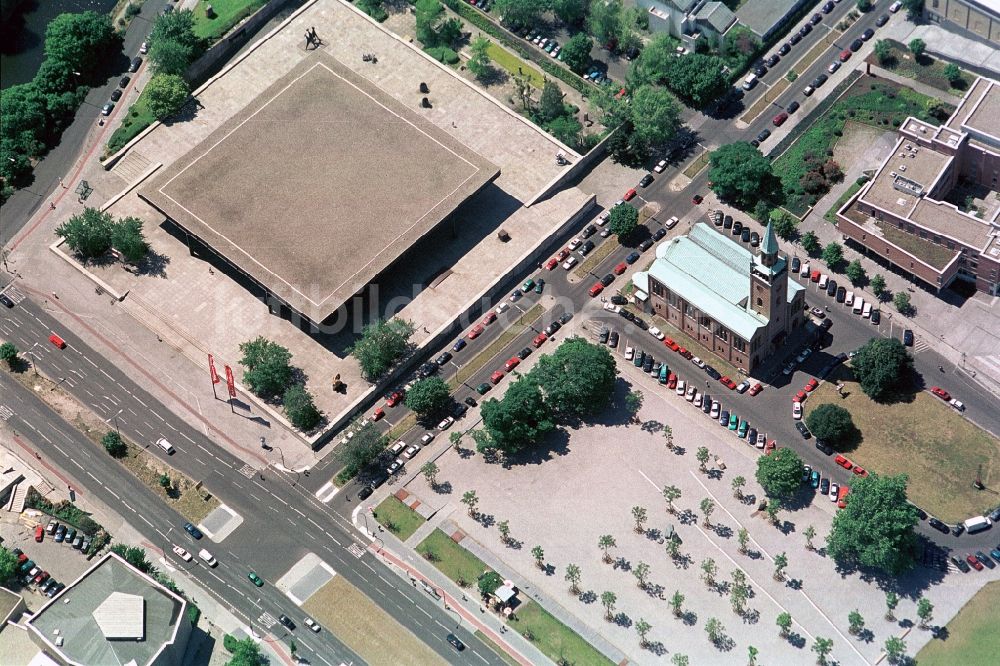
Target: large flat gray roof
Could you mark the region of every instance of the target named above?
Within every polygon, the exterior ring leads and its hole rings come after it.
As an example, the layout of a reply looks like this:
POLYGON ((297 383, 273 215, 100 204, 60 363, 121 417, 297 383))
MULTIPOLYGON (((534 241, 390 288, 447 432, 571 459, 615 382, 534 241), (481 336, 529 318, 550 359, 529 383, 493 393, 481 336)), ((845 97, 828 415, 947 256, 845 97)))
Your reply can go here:
MULTIPOLYGON (((321 49, 315 51, 171 166, 153 178, 139 193, 161 212, 299 312, 317 323, 328 317, 469 198, 498 176, 500 169, 321 49)), ((414 88, 414 108, 422 97, 414 88)))
POLYGON ((27 626, 47 642, 50 650, 63 656, 67 662, 84 666, 123 666, 132 662, 141 666, 150 663, 161 650, 177 638, 178 622, 187 621, 183 614, 186 602, 152 579, 133 568, 113 553, 110 553, 46 604, 27 622, 27 626), (104 604, 103 612, 108 612, 107 599, 116 593, 142 598, 143 639, 138 640, 107 639, 94 613, 104 604), (64 643, 60 646, 55 645, 60 637, 64 643))

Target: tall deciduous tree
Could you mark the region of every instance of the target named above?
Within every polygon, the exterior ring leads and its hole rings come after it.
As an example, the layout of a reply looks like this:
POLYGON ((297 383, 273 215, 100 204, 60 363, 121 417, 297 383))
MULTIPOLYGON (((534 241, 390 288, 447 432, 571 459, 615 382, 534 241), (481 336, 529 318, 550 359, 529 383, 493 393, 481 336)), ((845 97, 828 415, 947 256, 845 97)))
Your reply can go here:
POLYGON ((845 270, 845 274, 851 281, 852 285, 857 286, 863 284, 866 278, 866 272, 859 259, 856 259, 849 263, 845 270))
POLYGON ((696 108, 702 108, 727 93, 730 88, 729 81, 723 71, 725 60, 716 56, 694 53, 666 60, 662 79, 669 90, 681 99, 696 108))
POLYGON ((484 429, 488 432, 495 447, 507 453, 515 453, 538 443, 543 436, 554 429, 555 425, 550 407, 546 402, 538 385, 531 376, 522 376, 510 384, 502 400, 491 399, 482 403, 481 408, 484 429))
POLYGON ((816 653, 818 663, 822 666, 826 666, 827 662, 827 657, 832 650, 833 643, 832 639, 817 636, 812 646, 812 651, 816 653))
POLYGON ((149 39, 149 57, 156 73, 163 74, 183 75, 190 64, 202 54, 206 45, 203 39, 197 36, 194 31, 194 19, 193 12, 189 10, 181 10, 159 15, 154 22, 149 39))
POLYGON ((148 110, 158 119, 163 120, 177 113, 183 106, 187 100, 190 90, 188 84, 181 76, 161 73, 152 77, 144 90, 148 110))
POLYGON ((490 74, 491 70, 490 59, 488 53, 490 44, 490 40, 483 35, 480 35, 473 39, 470 45, 470 58, 467 65, 471 73, 476 77, 480 79, 484 79, 490 74))
POLYGON ((240 344, 239 349, 243 355, 239 362, 244 368, 243 381, 256 395, 267 398, 283 394, 291 382, 292 370, 290 363, 292 355, 288 349, 259 335, 260 337, 240 344))
POLYGON ((916 508, 906 500, 906 475, 886 476, 873 474, 865 478, 857 478, 852 482, 850 499, 845 509, 838 511, 834 518, 831 531, 827 538, 827 551, 838 563, 859 565, 877 569, 896 576, 914 566, 916 542, 914 528, 918 521, 916 508))
POLYGON ((563 342, 553 354, 541 357, 529 375, 537 382, 544 394, 545 400, 555 416, 563 418, 583 417, 601 410, 607 405, 612 397, 617 371, 614 359, 605 347, 592 344, 579 337, 572 337, 563 342))
POLYGON ((893 298, 893 304, 900 313, 906 314, 910 312, 912 308, 909 295, 905 292, 900 291, 895 294, 893 298))
POLYGON ((892 44, 887 40, 876 40, 874 47, 874 52, 880 64, 887 64, 892 58, 892 44))
POLYGON ((879 274, 875 274, 870 281, 869 286, 876 297, 881 298, 886 290, 886 284, 884 278, 879 274))
POLYGON ((804 250, 810 255, 816 255, 820 250, 821 246, 818 238, 814 232, 810 231, 804 234, 801 241, 804 250))
POLYGON ((115 34, 109 14, 87 11, 79 13, 65 13, 57 16, 46 25, 44 48, 46 60, 50 59, 67 64, 86 75, 100 69, 120 46, 121 38, 115 34))
POLYGON ((710 167, 709 178, 712 182, 712 189, 723 201, 729 201, 744 209, 749 209, 762 196, 767 196, 774 190, 776 181, 770 162, 758 149, 746 142, 738 142, 724 145, 710 154, 709 159, 710 167))
POLYGON ((591 51, 593 47, 593 42, 590 36, 582 32, 576 34, 565 44, 561 50, 563 60, 570 69, 579 74, 583 74, 592 62, 591 51))
POLYGON ((621 0, 591 0, 587 21, 588 32, 596 37, 601 44, 609 44, 617 41, 622 31, 624 20, 624 12, 621 0))
POLYGON ((614 206, 609 213, 608 224, 609 231, 620 238, 626 238, 635 230, 638 224, 638 210, 631 205, 622 205, 614 206))
POLYGON ((312 396, 302 384, 293 384, 284 393, 282 402, 289 419, 293 426, 302 431, 309 431, 319 424, 322 416, 315 404, 312 396))
POLYGON ((565 111, 565 107, 562 100, 563 95, 558 85, 550 79, 546 79, 543 88, 538 107, 538 114, 543 124, 563 115, 565 111))
POLYGON ((817 407, 806 416, 806 424, 815 437, 834 443, 839 443, 848 439, 855 430, 850 412, 844 408, 832 403, 826 403, 817 407))
POLYGON ((15 344, 11 342, 5 342, 0 345, 0 361, 6 362, 10 370, 12 370, 18 365, 18 350, 15 344))
POLYGON ((824 247, 822 254, 822 259, 831 269, 835 270, 843 260, 843 248, 838 243, 832 242, 824 247))
POLYGON ((369 423, 359 428, 357 427, 352 428, 355 433, 353 437, 339 447, 338 457, 340 462, 344 467, 344 474, 349 477, 353 477, 377 459, 383 452, 388 442, 387 438, 379 433, 374 424, 369 423))
POLYGON ((502 17, 503 25, 516 27, 533 25, 550 4, 547 0, 498 0, 494 3, 495 15, 502 17))
POLYGON ((56 234, 64 237, 68 246, 75 252, 81 256, 88 259, 100 257, 110 249, 114 223, 111 213, 103 212, 95 208, 87 207, 83 212, 72 216, 55 230, 56 234))
POLYGON ((781 210, 773 210, 769 216, 775 232, 781 239, 789 240, 793 238, 797 232, 797 220, 790 214, 781 210))
POLYGON ((792 618, 789 612, 781 612, 776 619, 776 623, 779 628, 782 637, 788 637, 792 623, 792 618))
POLYGON ((411 387, 405 398, 405 405, 420 417, 425 417, 441 413, 450 404, 451 398, 448 385, 438 377, 429 377, 418 381, 411 387))
POLYGON ((128 452, 127 446, 117 431, 108 431, 102 438, 101 442, 108 454, 115 458, 123 458, 128 452))
POLYGON ((601 602, 605 609, 605 618, 610 621, 613 616, 613 612, 617 599, 616 595, 610 591, 606 591, 601 594, 601 602))
POLYGON ((261 651, 260 645, 251 637, 234 642, 230 660, 226 662, 226 666, 260 666, 265 662, 265 658, 261 651))
POLYGON ((650 85, 641 85, 632 92, 631 111, 633 130, 633 141, 639 144, 644 150, 651 151, 661 147, 674 137, 681 123, 679 106, 674 96, 662 88, 650 85))
POLYGON ((923 39, 915 38, 908 43, 908 48, 918 61, 926 50, 926 44, 923 39))
POLYGON ((777 450, 766 456, 760 456, 757 463, 756 478, 758 482, 769 496, 781 499, 789 497, 800 488, 802 481, 803 462, 793 448, 784 447, 777 450))
POLYGON ((570 591, 574 594, 579 594, 579 585, 581 578, 581 570, 579 566, 571 563, 566 566, 565 580, 570 583, 570 591))
POLYGON ((0 547, 0 583, 6 582, 14 575, 19 563, 17 556, 11 551, 4 547, 0 547))
POLYGON ((912 368, 912 358, 898 339, 875 337, 860 347, 851 363, 854 374, 866 395, 877 401, 886 399, 912 368))
POLYGON ((412 322, 399 319, 379 320, 365 327, 362 332, 361 338, 347 350, 358 360, 365 378, 369 380, 377 379, 388 371, 407 349, 410 338, 415 330, 412 322))
POLYGON ((587 14, 588 8, 588 3, 584 0, 552 0, 551 5, 553 13, 562 21, 567 25, 577 25, 582 23, 587 14))
POLYGON ((148 253, 149 247, 142 230, 143 223, 141 218, 130 216, 120 220, 112 226, 111 243, 114 248, 119 251, 126 261, 134 264, 140 262, 148 253))

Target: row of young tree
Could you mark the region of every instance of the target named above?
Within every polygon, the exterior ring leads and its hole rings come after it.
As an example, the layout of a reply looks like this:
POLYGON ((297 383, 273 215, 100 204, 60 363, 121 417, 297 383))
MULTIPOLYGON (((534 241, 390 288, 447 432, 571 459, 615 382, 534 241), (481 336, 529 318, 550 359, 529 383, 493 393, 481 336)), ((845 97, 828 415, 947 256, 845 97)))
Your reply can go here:
POLYGON ((104 257, 113 247, 127 263, 136 264, 142 261, 150 250, 142 230, 143 222, 139 218, 130 216, 115 220, 110 213, 95 208, 87 207, 83 212, 73 216, 54 230, 57 235, 62 236, 69 247, 79 256, 85 260, 95 260, 104 257))
POLYGON ((46 27, 44 47, 45 57, 35 77, 29 82, 8 87, 0 92, 0 204, 5 202, 16 188, 23 188, 31 184, 33 163, 59 142, 62 133, 69 124, 90 87, 104 81, 121 49, 121 36, 115 32, 109 15, 88 11, 76 14, 70 13, 57 15, 46 27))

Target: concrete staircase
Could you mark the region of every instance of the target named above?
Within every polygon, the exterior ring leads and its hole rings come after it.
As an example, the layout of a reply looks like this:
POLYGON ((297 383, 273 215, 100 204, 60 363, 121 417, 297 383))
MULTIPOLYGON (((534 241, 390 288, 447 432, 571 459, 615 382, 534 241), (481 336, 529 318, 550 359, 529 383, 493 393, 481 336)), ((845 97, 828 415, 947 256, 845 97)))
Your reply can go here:
POLYGON ((20 481, 14 488, 12 492, 6 508, 9 511, 19 514, 23 511, 28 487, 26 483, 20 481))
POLYGON ((111 171, 123 179, 128 185, 136 182, 145 174, 152 164, 150 160, 134 149, 128 152, 112 169, 111 171))

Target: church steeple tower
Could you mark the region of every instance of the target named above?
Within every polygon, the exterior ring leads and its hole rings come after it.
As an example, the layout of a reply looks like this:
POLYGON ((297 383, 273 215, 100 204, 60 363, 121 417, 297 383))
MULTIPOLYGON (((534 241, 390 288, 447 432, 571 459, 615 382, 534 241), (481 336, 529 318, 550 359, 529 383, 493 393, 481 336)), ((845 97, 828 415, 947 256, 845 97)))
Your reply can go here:
POLYGON ((777 260, 779 248, 777 239, 774 231, 772 222, 769 220, 760 248, 760 260, 763 265, 769 267, 773 267, 777 260))
POLYGON ((760 253, 752 262, 750 274, 751 290, 750 308, 782 328, 785 322, 780 322, 786 309, 787 289, 787 273, 784 260, 778 259, 779 245, 772 225, 769 221, 760 246, 760 253))

